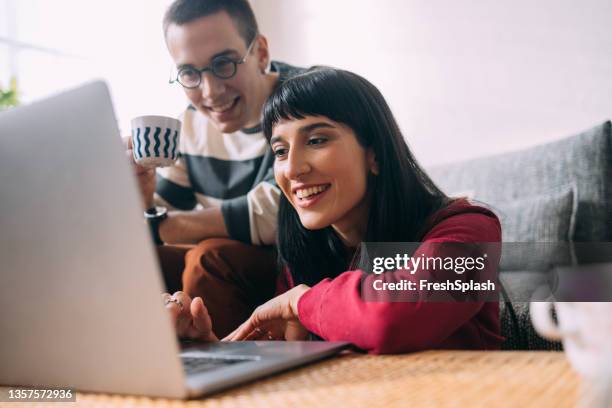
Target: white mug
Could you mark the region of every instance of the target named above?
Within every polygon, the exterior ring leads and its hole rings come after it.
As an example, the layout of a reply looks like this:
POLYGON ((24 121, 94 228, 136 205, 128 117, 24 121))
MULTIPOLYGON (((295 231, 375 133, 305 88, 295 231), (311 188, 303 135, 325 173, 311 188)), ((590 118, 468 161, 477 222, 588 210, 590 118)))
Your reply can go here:
POLYGON ((587 378, 592 379, 607 371, 607 366, 612 364, 612 303, 608 302, 530 302, 530 315, 535 329, 542 336, 551 340, 562 341, 567 358, 578 373, 587 378), (553 321, 551 313, 553 305, 556 311, 558 324, 553 321))
POLYGON ((181 126, 181 122, 174 118, 163 116, 146 115, 134 118, 131 122, 132 132, 132 136, 133 156, 135 161, 142 166, 147 167, 163 167, 172 165, 177 159, 179 152, 179 145, 181 126))

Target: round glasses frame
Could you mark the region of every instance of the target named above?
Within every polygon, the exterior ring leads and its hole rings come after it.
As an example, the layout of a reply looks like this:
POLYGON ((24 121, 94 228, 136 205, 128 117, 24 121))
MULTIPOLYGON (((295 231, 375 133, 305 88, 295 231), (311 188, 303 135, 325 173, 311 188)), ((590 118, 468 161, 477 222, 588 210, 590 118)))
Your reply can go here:
POLYGON ((176 77, 169 80, 170 85, 177 82, 186 89, 194 89, 199 87, 202 81, 202 76, 206 71, 210 71, 213 76, 220 79, 229 79, 235 76, 237 72, 238 65, 244 63, 248 57, 252 48, 257 38, 257 35, 251 42, 244 55, 239 61, 226 56, 219 56, 214 58, 209 65, 201 69, 190 66, 183 67, 178 70, 176 77), (181 74, 188 70, 200 73, 196 84, 190 85, 184 84, 181 80, 181 74), (230 64, 232 69, 231 69, 230 73, 219 72, 217 68, 225 64, 230 64))

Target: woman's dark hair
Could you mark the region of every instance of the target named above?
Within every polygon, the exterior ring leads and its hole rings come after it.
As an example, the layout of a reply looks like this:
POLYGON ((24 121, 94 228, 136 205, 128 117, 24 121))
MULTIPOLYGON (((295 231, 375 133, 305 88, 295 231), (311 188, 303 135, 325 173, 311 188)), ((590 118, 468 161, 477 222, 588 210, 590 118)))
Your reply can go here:
POLYGON ((175 0, 169 7, 164 15, 163 24, 164 36, 170 24, 183 25, 202 17, 214 14, 218 12, 224 11, 231 17, 246 45, 250 44, 258 33, 258 26, 253 12, 248 0, 175 0))
MULTIPOLYGON (((274 125, 284 119, 302 119, 308 116, 322 116, 350 127, 354 132, 360 145, 373 150, 378 168, 378 175, 368 178, 368 188, 372 196, 365 242, 414 242, 420 239, 420 231, 427 217, 448 204, 449 199, 431 180, 419 166, 409 149, 387 103, 378 89, 366 79, 347 71, 324 67, 314 67, 303 74, 290 78, 277 87, 264 105, 262 124, 264 135, 270 140, 274 125)), ((279 261, 287 265, 296 284, 303 283, 312 285, 327 277, 334 277, 346 270, 350 263, 348 250, 331 226, 318 230, 308 230, 302 224, 297 213, 283 194, 280 200, 278 219, 278 237, 279 261)))

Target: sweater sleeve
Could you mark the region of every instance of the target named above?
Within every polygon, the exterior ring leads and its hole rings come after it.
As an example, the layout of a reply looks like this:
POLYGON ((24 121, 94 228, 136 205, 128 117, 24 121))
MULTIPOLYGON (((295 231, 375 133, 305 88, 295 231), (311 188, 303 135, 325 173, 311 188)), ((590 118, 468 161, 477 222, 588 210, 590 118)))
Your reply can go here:
POLYGON ((270 148, 264 157, 261 165, 260 172, 256 177, 256 184, 246 195, 230 200, 226 200, 222 205, 222 212, 229 234, 230 238, 255 245, 270 245, 275 243, 278 207, 280 198, 280 191, 275 182, 272 165, 274 159, 270 148))
MULTIPOLYGON (((362 288, 371 285, 371 280, 378 279, 383 275, 364 274, 361 270, 344 272, 334 279, 326 279, 314 286, 302 296, 298 304, 298 313, 301 323, 310 331, 329 341, 347 341, 362 349, 372 353, 394 353, 415 351, 437 347, 452 334, 472 319, 481 309, 486 302, 429 302, 420 300, 409 302, 395 302, 391 301, 377 302, 364 300, 362 288)), ((466 213, 447 218, 432 228, 423 240, 418 252, 431 253, 432 243, 445 242, 500 242, 501 232, 499 222, 494 215, 489 216, 475 213, 466 213)), ((385 272, 384 279, 387 283, 403 279, 426 278, 429 271, 419 270, 412 276, 406 271, 385 272)), ((476 338, 469 341, 480 341, 476 338)))
MULTIPOLYGON (((186 160, 183 154, 183 138, 181 138, 179 144, 179 154, 178 158, 174 164, 168 167, 156 168, 156 190, 154 196, 155 205, 163 205, 173 210, 191 210, 195 208, 197 204, 197 200, 195 194, 190 178, 186 160)), ((185 134, 185 122, 193 119, 189 113, 190 107, 177 118, 183 123, 181 134, 185 134)))
POLYGON ((156 204, 168 206, 170 209, 185 210, 191 210, 195 208, 197 204, 196 197, 189 178, 184 158, 180 155, 175 164, 169 167, 161 168, 157 168, 156 179, 156 191, 154 197, 156 204))
POLYGON ((280 197, 280 192, 276 186, 267 182, 261 182, 245 195, 232 199, 226 200, 222 203, 221 208, 225 223, 227 227, 230 238, 254 245, 269 245, 275 243, 276 225, 278 204, 280 197))

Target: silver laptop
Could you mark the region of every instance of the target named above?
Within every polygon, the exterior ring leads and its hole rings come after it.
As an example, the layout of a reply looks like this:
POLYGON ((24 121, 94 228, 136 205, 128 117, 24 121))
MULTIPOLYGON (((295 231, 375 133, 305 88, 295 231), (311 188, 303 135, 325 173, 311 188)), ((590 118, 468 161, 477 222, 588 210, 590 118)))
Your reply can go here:
POLYGON ((72 387, 79 390, 180 398, 194 397, 330 356, 346 347, 346 343, 316 342, 255 342, 217 343, 180 347, 168 314, 162 303, 163 283, 151 238, 143 219, 136 182, 125 156, 107 86, 102 82, 95 82, 30 105, 0 113, 0 385, 32 385, 52 387, 72 387))

